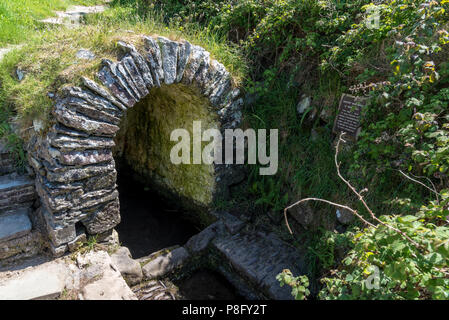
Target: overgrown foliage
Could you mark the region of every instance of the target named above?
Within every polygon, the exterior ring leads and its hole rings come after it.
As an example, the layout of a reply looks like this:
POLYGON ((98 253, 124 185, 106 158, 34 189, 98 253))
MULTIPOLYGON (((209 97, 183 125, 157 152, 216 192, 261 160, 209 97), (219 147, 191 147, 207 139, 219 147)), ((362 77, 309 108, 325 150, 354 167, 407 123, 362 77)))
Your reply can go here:
MULTIPOLYGON (((163 0, 113 0, 111 10, 88 20, 88 40, 59 30, 46 32, 31 48, 10 55, 0 67, 2 86, 0 100, 10 109, 38 110, 48 102, 44 94, 52 88, 66 69, 75 67, 68 63, 75 47, 80 46, 99 52, 113 52, 113 36, 131 30, 187 36, 208 49, 243 81, 246 91, 245 125, 254 128, 279 128, 279 173, 274 176, 258 176, 256 167, 251 167, 248 184, 244 186, 239 199, 253 203, 262 214, 268 211, 280 213, 287 204, 305 197, 317 197, 351 206, 366 219, 371 218, 366 210, 337 177, 333 163, 332 124, 340 95, 361 84, 368 90, 353 89, 353 93, 368 96, 368 104, 364 110, 361 135, 349 154, 342 154, 342 169, 357 190, 368 188, 363 198, 382 222, 404 232, 418 247, 390 228, 370 220, 375 226, 369 228, 358 221, 341 233, 327 230, 304 232, 299 239, 309 247, 309 262, 313 277, 322 277, 323 288, 317 297, 325 299, 447 299, 449 291, 448 262, 449 242, 448 227, 449 113, 449 81, 448 44, 449 0, 318 0, 163 0), (33 55, 48 44, 64 43, 64 36, 67 40, 61 58, 33 55), (312 98, 312 104, 303 117, 297 116, 296 105, 303 93, 312 98), (15 66, 19 63, 29 75, 21 84, 14 79, 15 66), (379 286, 371 289, 366 285, 371 276, 377 276, 379 286), (366 23, 366 17, 380 16, 378 27, 366 23), (29 91, 37 87, 39 99, 29 91), (322 113, 330 115, 326 121, 319 118, 322 113), (246 69, 244 60, 249 62, 249 73, 246 69), (316 117, 309 121, 309 115, 316 113, 316 117)), ((285 272, 278 280, 294 287, 294 297, 303 299, 308 295, 306 279, 285 272)), ((321 205, 313 208, 335 214, 334 210, 321 205)))
MULTIPOLYGON (((369 100, 363 119, 363 130, 347 170, 356 185, 368 187, 367 201, 374 204, 373 210, 384 221, 404 232, 426 250, 419 250, 390 229, 381 225, 376 228, 355 227, 356 235, 351 241, 353 247, 343 264, 334 263, 338 271, 324 279, 325 287, 319 295, 323 298, 447 298, 448 289, 447 264, 447 244, 446 197, 448 161, 447 88, 448 77, 447 50, 448 0, 432 1, 387 0, 374 3, 367 1, 309 1, 305 0, 279 1, 191 1, 183 3, 153 1, 153 6, 165 14, 166 20, 172 19, 181 23, 197 22, 211 29, 221 30, 230 40, 240 44, 252 62, 251 77, 248 81, 248 91, 256 97, 247 114, 249 125, 274 126, 284 131, 285 140, 281 140, 281 158, 287 159, 287 167, 282 167, 277 177, 253 177, 251 189, 265 207, 277 210, 297 194, 335 199, 348 199, 349 203, 356 206, 357 199, 346 198, 341 190, 318 194, 304 183, 304 177, 289 187, 295 172, 301 172, 298 159, 308 142, 297 139, 304 131, 294 113, 294 92, 300 90, 309 94, 318 102, 318 111, 327 110, 334 111, 340 94, 355 85, 364 84, 368 89, 369 100), (371 290, 363 287, 363 280, 371 274, 374 265, 380 269, 380 290, 371 290), (430 199, 435 197, 433 193, 401 175, 399 170, 406 172, 440 194, 439 201, 430 199), (374 12, 379 14, 379 26, 372 28, 364 19, 374 12), (281 103, 273 102, 275 95, 281 103), (285 83, 281 91, 272 88, 281 87, 285 83)), ((321 255, 320 264, 329 268, 334 254, 332 249, 321 255)), ((309 152, 304 158, 310 160, 312 156, 309 152)))

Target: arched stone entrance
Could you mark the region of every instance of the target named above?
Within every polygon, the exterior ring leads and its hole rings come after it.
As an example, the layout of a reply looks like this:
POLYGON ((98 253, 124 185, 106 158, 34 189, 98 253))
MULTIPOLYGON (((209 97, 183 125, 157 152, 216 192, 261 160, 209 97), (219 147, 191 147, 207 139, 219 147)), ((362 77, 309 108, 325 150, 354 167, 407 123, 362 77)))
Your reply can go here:
MULTIPOLYGON (((241 108, 243 101, 239 96, 239 89, 234 87, 231 77, 223 65, 212 59, 207 51, 186 41, 173 41, 163 37, 155 37, 143 36, 139 51, 135 46, 119 41, 118 45, 124 50, 117 62, 105 59, 97 74, 98 82, 82 77, 83 87, 70 86, 63 89, 64 94, 56 102, 52 111, 52 124, 44 134, 37 134, 31 138, 28 144, 29 161, 36 174, 36 187, 41 203, 39 214, 44 222, 51 242, 52 251, 56 256, 67 251, 67 245, 77 239, 77 226, 82 225, 89 234, 102 234, 114 228, 120 221, 120 208, 116 183, 117 174, 113 153, 116 135, 119 131, 123 116, 140 101, 157 97, 172 86, 176 90, 185 90, 190 87, 209 101, 209 105, 204 111, 215 115, 216 123, 220 130, 239 127, 241 119, 241 108)), ((223 194, 239 175, 228 165, 214 165, 211 170, 212 180, 204 192, 209 194, 199 200, 204 207, 210 206, 214 198, 223 194)), ((176 191, 176 183, 172 190, 176 191)))

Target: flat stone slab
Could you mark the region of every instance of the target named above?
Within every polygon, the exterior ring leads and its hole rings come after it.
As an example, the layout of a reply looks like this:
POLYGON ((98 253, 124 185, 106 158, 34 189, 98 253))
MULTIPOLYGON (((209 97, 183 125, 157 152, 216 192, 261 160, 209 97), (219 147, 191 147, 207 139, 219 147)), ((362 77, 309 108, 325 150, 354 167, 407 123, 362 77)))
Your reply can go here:
POLYGON ((303 274, 304 266, 304 261, 303 254, 296 249, 283 242, 273 234, 254 233, 250 234, 243 234, 239 233, 232 236, 220 237, 213 240, 213 244, 231 263, 234 268, 245 278, 268 295, 270 299, 285 300, 292 300, 291 288, 287 286, 281 287, 275 277, 284 269, 290 269, 295 276, 303 274))
POLYGON ((131 290, 121 275, 117 267, 113 262, 107 252, 103 251, 96 252, 92 251, 83 256, 77 256, 77 262, 78 266, 81 270, 79 275, 80 283, 88 283, 81 290, 79 298, 83 300, 137 300, 136 296, 131 290))
POLYGON ((31 231, 32 225, 27 213, 28 209, 21 209, 17 212, 3 215, 0 216, 0 242, 9 240, 20 237, 25 235, 31 231))
POLYGON ((12 278, 0 282, 0 300, 26 300, 49 299, 57 298, 65 288, 67 278, 70 276, 67 268, 64 264, 57 262, 49 262, 32 268, 26 269, 22 272, 12 278))
POLYGON ((4 176, 0 176, 0 192, 15 188, 21 187, 25 187, 34 185, 34 181, 28 177, 26 176, 5 175, 4 176))
POLYGON ((81 17, 88 14, 97 13, 103 12, 106 8, 105 6, 101 5, 95 6, 73 6, 69 7, 66 11, 55 11, 56 17, 50 17, 39 21, 43 23, 62 25, 68 25, 68 26, 72 25, 75 27, 79 25, 81 17))
MULTIPOLYGON (((9 46, 4 48, 0 48, 0 62, 3 59, 4 55, 5 55, 11 51, 15 49, 20 47, 20 45, 11 45, 9 46)), ((1 150, 1 146, 0 148, 1 150)))

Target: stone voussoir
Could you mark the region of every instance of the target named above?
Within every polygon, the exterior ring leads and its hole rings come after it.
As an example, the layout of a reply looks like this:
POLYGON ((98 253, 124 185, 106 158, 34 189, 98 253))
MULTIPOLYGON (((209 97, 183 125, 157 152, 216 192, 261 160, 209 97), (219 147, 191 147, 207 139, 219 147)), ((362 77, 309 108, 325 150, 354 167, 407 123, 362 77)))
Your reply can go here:
MULTIPOLYGON (((186 85, 196 85, 200 91, 218 111, 220 127, 231 128, 241 122, 241 104, 236 102, 240 92, 233 87, 230 75, 222 64, 210 58, 209 52, 184 40, 174 41, 164 37, 142 36, 143 45, 138 51, 135 46, 119 40, 118 44, 124 51, 119 62, 103 59, 101 68, 97 73, 98 83, 82 76, 83 87, 67 87, 62 91, 66 94, 58 99, 52 111, 56 123, 51 126, 44 137, 33 137, 29 147, 28 159, 36 174, 37 191, 43 205, 47 211, 53 232, 81 221, 89 234, 103 233, 115 227, 120 221, 118 194, 116 190, 116 173, 112 150, 115 146, 114 139, 126 110, 148 95, 151 88, 180 82, 186 85)), ((67 249, 67 244, 73 241, 73 231, 68 238, 53 236, 52 247, 56 255, 67 249)), ((218 181, 225 184, 229 179, 218 179, 227 175, 224 167, 214 166, 218 181)))
POLYGON ((114 97, 115 97, 127 107, 129 108, 134 106, 137 101, 135 99, 129 92, 129 89, 126 88, 120 80, 116 78, 116 77, 110 67, 115 65, 111 61, 104 60, 110 62, 108 63, 105 62, 103 67, 97 74, 98 79, 109 89, 114 97))
POLYGON ((179 43, 172 41, 167 38, 161 36, 156 39, 159 44, 161 53, 162 61, 162 67, 164 74, 164 80, 167 85, 173 84, 176 80, 177 76, 177 59, 179 43))
POLYGON ((147 52, 145 56, 148 61, 155 86, 160 87, 164 79, 164 72, 162 66, 162 57, 160 48, 156 40, 149 36, 144 36, 144 45, 147 52))
POLYGON ((118 46, 119 46, 126 52, 131 56, 139 70, 142 78, 146 85, 148 89, 151 89, 154 85, 153 78, 151 74, 151 71, 148 65, 143 57, 136 49, 133 45, 129 44, 126 43, 122 41, 118 41, 118 46))

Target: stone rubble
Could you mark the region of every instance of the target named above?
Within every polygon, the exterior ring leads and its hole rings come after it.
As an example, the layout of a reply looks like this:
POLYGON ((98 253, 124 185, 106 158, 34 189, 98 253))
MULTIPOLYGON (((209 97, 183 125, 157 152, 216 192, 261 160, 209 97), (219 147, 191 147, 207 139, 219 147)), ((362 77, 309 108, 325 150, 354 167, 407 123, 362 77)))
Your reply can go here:
POLYGON ((111 259, 114 264, 118 267, 118 269, 125 280, 129 285, 135 285, 141 282, 143 276, 142 269, 139 263, 135 260, 133 260, 130 252, 128 248, 124 247, 120 247, 118 250, 111 255, 111 259))
POLYGON ((25 174, 17 174, 15 166, 15 161, 13 156, 5 145, 0 144, 0 265, 6 265, 11 264, 17 259, 27 258, 37 254, 42 248, 43 241, 40 232, 33 227, 31 221, 32 215, 32 207, 36 198, 36 193, 33 179, 25 174))
POLYGON ((146 279, 153 279, 162 277, 167 274, 171 272, 175 269, 179 267, 189 258, 189 254, 187 250, 183 247, 179 247, 167 253, 160 255, 144 264, 142 268, 143 273, 146 279))
POLYGON ((106 251, 90 251, 84 254, 78 253, 75 262, 68 257, 61 258, 51 261, 42 263, 39 260, 38 265, 23 265, 23 269, 19 266, 16 271, 6 271, 0 272, 0 300, 37 300, 48 299, 93 300, 136 300, 137 298, 123 278, 118 267, 106 251))

